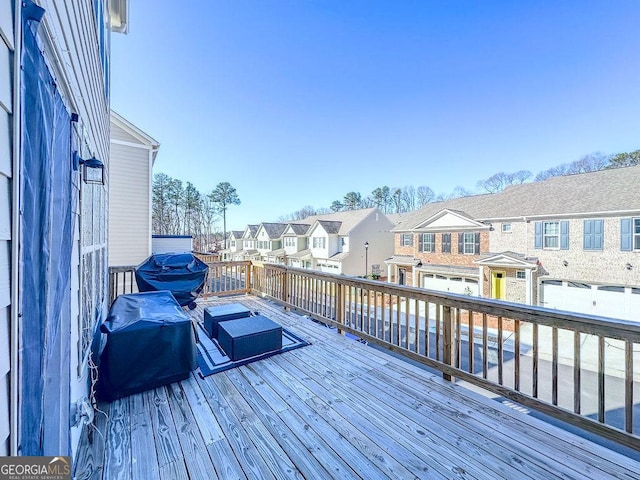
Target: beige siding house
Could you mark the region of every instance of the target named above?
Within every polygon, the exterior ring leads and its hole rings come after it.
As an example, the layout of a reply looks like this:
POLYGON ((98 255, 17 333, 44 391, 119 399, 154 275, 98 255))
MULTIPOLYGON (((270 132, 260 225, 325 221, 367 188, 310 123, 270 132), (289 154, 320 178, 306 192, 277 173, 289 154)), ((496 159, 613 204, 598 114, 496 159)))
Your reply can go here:
POLYGON ((152 202, 152 168, 160 146, 157 141, 115 112, 111 110, 110 121, 110 172, 109 213, 109 266, 138 265, 151 254, 152 246, 151 206, 152 202))

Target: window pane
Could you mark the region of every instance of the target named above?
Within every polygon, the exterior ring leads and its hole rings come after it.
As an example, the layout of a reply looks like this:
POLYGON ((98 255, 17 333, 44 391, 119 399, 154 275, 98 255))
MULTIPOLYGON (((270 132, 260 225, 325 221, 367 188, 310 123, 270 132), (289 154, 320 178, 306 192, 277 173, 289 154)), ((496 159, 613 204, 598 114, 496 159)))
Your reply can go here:
POLYGON ((544 247, 547 248, 558 248, 559 244, 558 239, 559 241, 559 236, 549 236, 544 238, 544 247))
POLYGON ((559 223, 557 222, 548 222, 544 224, 544 233, 547 235, 557 235, 559 232, 559 223))

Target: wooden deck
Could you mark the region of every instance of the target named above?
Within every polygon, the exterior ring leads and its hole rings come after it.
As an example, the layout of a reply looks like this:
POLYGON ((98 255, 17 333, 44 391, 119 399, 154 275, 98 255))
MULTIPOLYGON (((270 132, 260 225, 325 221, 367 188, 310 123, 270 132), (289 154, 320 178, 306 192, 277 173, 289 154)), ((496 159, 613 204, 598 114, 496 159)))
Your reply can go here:
POLYGON ((201 321, 204 307, 211 304, 238 302, 273 319, 309 341, 312 345, 202 379, 196 372, 185 381, 104 404, 104 414, 96 414, 96 428, 83 437, 76 461, 75 478, 131 479, 292 478, 322 479, 335 478, 382 478, 581 479, 638 479, 640 463, 433 375, 423 369, 342 336, 329 329, 250 295, 202 302, 192 313, 201 321))

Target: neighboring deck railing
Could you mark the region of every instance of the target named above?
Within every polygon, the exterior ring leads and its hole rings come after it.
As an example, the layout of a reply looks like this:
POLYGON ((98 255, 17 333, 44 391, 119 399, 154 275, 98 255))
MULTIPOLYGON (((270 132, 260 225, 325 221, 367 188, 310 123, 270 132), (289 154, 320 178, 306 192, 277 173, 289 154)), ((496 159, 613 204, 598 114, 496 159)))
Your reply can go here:
MULTIPOLYGON (((441 371, 445 379, 459 378, 514 401, 636 449, 640 451, 640 415, 634 415, 634 400, 640 391, 640 323, 595 317, 462 295, 451 294, 369 280, 246 261, 211 263, 204 296, 250 292, 280 302, 285 306, 369 342, 441 371)), ((110 274, 113 293, 118 291, 118 279, 110 274)))

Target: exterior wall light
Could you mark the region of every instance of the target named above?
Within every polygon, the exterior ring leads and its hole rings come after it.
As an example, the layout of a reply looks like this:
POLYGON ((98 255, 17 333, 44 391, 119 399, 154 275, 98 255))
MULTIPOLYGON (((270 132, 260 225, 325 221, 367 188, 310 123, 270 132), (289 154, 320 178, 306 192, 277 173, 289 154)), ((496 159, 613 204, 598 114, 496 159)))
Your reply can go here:
POLYGON ((633 269, 633 265, 629 263, 626 264, 626 268, 627 270, 631 270, 633 269))
POLYGON ((567 260, 563 260, 562 265, 563 263, 563 266, 567 267, 569 264, 567 260))
POLYGON ((82 168, 82 176, 83 180, 86 184, 105 185, 105 171, 103 162, 93 157, 86 159, 81 158, 78 152, 74 152, 73 159, 73 168, 77 171, 80 165, 82 168))

